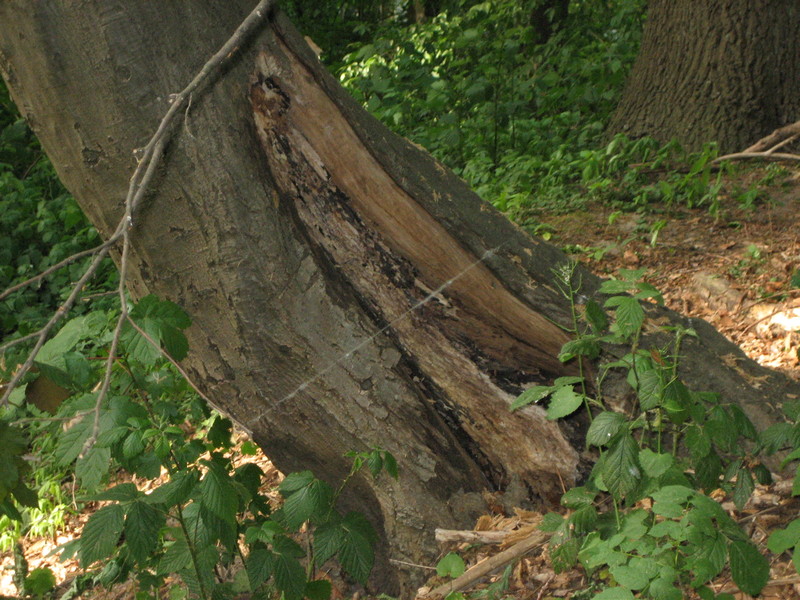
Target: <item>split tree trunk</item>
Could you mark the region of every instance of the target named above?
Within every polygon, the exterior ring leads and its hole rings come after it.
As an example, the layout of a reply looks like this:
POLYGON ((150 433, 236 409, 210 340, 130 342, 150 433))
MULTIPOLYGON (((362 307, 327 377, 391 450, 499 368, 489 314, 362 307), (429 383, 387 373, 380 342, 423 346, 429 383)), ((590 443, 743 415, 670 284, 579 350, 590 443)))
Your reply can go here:
POLYGON ((796 0, 654 0, 649 3, 641 49, 628 80, 622 99, 609 127, 609 133, 624 133, 633 138, 651 136, 663 142, 676 139, 689 149, 697 150, 706 142, 717 141, 723 154, 745 148, 774 129, 800 119, 800 5, 796 0))
MULTIPOLYGON (((524 386, 576 371, 556 358, 567 336, 558 324, 569 323, 568 303, 553 282, 553 269, 568 262, 561 252, 515 227, 425 152, 388 131, 357 106, 330 77, 289 23, 279 16, 243 48, 231 67, 206 91, 193 99, 185 124, 177 131, 156 189, 133 222, 133 295, 153 292, 185 307, 193 317, 187 370, 216 405, 248 430, 282 471, 308 469, 335 483, 348 472, 344 452, 381 446, 400 460, 400 482, 363 477, 342 502, 367 514, 383 537, 376 582, 385 591, 408 591, 422 573, 387 561, 431 562, 434 527, 467 527, 482 507, 479 492, 521 482, 533 500, 550 501, 580 477, 579 423, 554 424, 535 406, 510 414, 508 404, 524 386)), ((143 146, 167 108, 170 93, 180 90, 251 8, 250 1, 175 3, 117 3, 95 0, 73 7, 67 2, 0 2, 0 65, 14 96, 65 182, 103 235, 115 229, 134 161, 130 150, 143 146)), ((684 377, 689 385, 743 400, 745 409, 763 425, 772 418, 764 404, 800 390, 780 375, 762 370, 702 321, 691 321, 702 337, 685 343, 684 377)), ((579 270, 585 295, 595 294, 598 279, 579 270)), ((651 318, 682 319, 670 312, 652 308, 651 318)))

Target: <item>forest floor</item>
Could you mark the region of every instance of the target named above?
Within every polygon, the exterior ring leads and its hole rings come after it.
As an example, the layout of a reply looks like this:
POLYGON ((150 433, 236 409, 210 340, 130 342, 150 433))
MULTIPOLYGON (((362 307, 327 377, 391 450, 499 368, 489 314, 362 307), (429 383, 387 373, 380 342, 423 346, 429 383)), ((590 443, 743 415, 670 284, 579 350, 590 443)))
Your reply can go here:
MULTIPOLYGON (((800 227, 800 168, 769 190, 769 198, 750 209, 740 207, 732 200, 721 202, 721 209, 715 217, 705 209, 653 206, 643 213, 616 212, 602 204, 567 214, 538 214, 539 231, 547 231, 551 242, 565 248, 597 274, 610 276, 622 269, 647 269, 647 280, 661 290, 668 307, 691 316, 706 319, 757 362, 800 379, 800 227)), ((569 598, 588 587, 582 570, 554 574, 542 548, 527 554, 509 573, 507 591, 499 596, 523 600, 569 598)), ((742 511, 733 513, 736 519, 747 520, 755 542, 764 548, 770 532, 797 517, 800 501, 790 497, 790 480, 757 489, 752 502, 742 511)), ((24 548, 30 569, 47 566, 55 571, 61 596, 79 570, 75 562, 60 563, 48 553, 74 536, 88 517, 88 509, 72 518, 67 529, 54 539, 25 539, 24 548)), ((772 599, 800 598, 800 580, 787 555, 771 557, 771 581, 760 597, 772 599)), ((509 541, 534 528, 539 515, 520 510, 515 515, 491 514, 482 518, 476 529, 518 532, 509 541)), ((502 545, 463 545, 442 549, 460 551, 470 565, 498 553, 502 545)), ((14 596, 12 557, 7 553, 0 556, 0 595, 14 596)), ((135 590, 130 583, 107 590, 98 589, 82 596, 99 600, 134 597, 135 590)), ((736 588, 724 573, 711 587, 717 592, 735 592, 736 588)), ((259 460, 274 487, 281 477, 263 456, 259 460)), ((492 580, 482 580, 470 589, 474 592, 486 587, 492 580)), ((334 598, 351 597, 343 588, 334 591, 334 598)), ((733 511, 732 503, 722 503, 733 511)))

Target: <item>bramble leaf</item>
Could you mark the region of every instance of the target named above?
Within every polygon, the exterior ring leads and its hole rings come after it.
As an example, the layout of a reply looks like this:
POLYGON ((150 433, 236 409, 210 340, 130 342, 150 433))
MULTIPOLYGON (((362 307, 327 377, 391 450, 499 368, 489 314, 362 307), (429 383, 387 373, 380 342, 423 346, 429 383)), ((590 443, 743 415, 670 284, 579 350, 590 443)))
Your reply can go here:
POLYGON ((80 545, 80 561, 81 567, 85 568, 97 561, 109 558, 114 552, 123 529, 124 519, 124 512, 120 504, 112 504, 101 508, 91 515, 83 529, 80 545))

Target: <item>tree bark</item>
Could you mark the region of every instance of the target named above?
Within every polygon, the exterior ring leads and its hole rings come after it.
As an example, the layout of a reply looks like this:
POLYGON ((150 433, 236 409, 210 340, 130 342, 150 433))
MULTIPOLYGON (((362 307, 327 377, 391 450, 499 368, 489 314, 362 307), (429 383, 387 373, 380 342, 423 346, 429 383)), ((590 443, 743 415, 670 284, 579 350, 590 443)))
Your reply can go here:
POLYGON ((675 138, 688 149, 697 150, 706 142, 716 141, 723 153, 742 150, 774 129, 800 119, 800 96, 796 93, 800 82, 800 5, 793 0, 710 0, 702 2, 691 0, 653 0, 649 6, 640 52, 630 75, 621 101, 609 126, 609 133, 624 133, 633 138, 651 135, 663 143, 675 138))
MULTIPOLYGON (((423 574, 388 562, 389 557, 416 564, 433 560, 435 527, 465 528, 482 509, 480 491, 522 486, 533 501, 551 501, 580 477, 580 420, 551 423, 538 405, 511 414, 507 405, 525 385, 576 372, 576 366, 556 359, 570 321, 569 304, 554 283, 553 270, 569 260, 556 248, 525 235, 421 149, 387 131, 346 95, 287 21, 278 14, 210 87, 196 96, 171 145, 156 188, 134 220, 131 287, 134 297, 152 292, 182 305, 193 316, 186 370, 217 406, 248 430, 282 471, 309 469, 335 484, 348 472, 347 451, 379 446, 395 454, 402 470, 399 482, 363 477, 343 498, 344 508, 361 510, 375 525, 382 537, 374 585, 407 596, 423 574)), ((0 3, 0 66, 13 95, 66 184, 103 236, 116 228, 134 160, 130 150, 143 146, 168 106, 170 93, 180 90, 251 8, 249 1, 133 4, 98 0, 81 3, 8 1, 0 3)), ((684 343, 686 384, 737 399, 761 426, 775 418, 764 407, 800 389, 786 378, 758 367, 706 324, 654 307, 647 309, 651 319, 680 321, 699 330, 701 338, 684 343)), ((579 269, 583 295, 595 294, 599 280, 579 269)))

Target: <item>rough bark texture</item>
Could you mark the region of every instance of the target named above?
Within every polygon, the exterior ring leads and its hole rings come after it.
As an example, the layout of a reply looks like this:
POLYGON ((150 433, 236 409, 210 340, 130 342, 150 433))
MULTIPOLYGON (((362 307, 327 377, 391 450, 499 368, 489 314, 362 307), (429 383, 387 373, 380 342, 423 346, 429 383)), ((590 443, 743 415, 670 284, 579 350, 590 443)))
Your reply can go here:
MULTIPOLYGON (((289 23, 279 17, 266 26, 213 85, 194 99, 185 124, 177 131, 156 189, 134 221, 133 293, 153 292, 185 307, 191 313, 189 373, 216 405, 249 430, 280 469, 309 469, 335 483, 348 471, 344 452, 380 445, 399 458, 401 481, 361 479, 343 503, 366 513, 383 535, 376 584, 392 592, 413 584, 423 574, 387 563, 388 557, 416 563, 431 561, 434 527, 469 527, 480 491, 522 482, 533 500, 550 500, 581 475, 574 424, 549 423, 538 406, 510 414, 508 404, 523 385, 576 371, 555 358, 566 336, 557 323, 568 323, 568 304, 553 282, 553 269, 567 260, 556 248, 532 239, 475 196, 464 183, 420 149, 390 133, 355 104, 337 85, 289 23)), ((39 2, 0 2, 0 65, 14 96, 66 183, 103 235, 115 229, 134 160, 130 151, 143 145, 168 107, 169 94, 181 88, 248 12, 250 1, 193 3, 39 2)), ((763 423, 771 419, 763 404, 799 392, 796 385, 755 365, 703 322, 691 322, 703 335, 684 344, 687 385, 700 389, 713 387, 730 399, 746 399, 745 409, 763 423)), ((598 279, 582 271, 583 294, 594 294, 598 279)), ((680 320, 677 315, 653 307, 650 318, 680 320)))
POLYGON ((717 141, 723 153, 745 148, 774 129, 800 119, 800 96, 797 92, 800 82, 800 4, 794 0, 653 0, 649 6, 640 53, 631 73, 621 101, 609 127, 609 133, 625 133, 631 137, 652 136, 664 142, 674 138, 690 149, 696 150, 706 142, 717 141))

